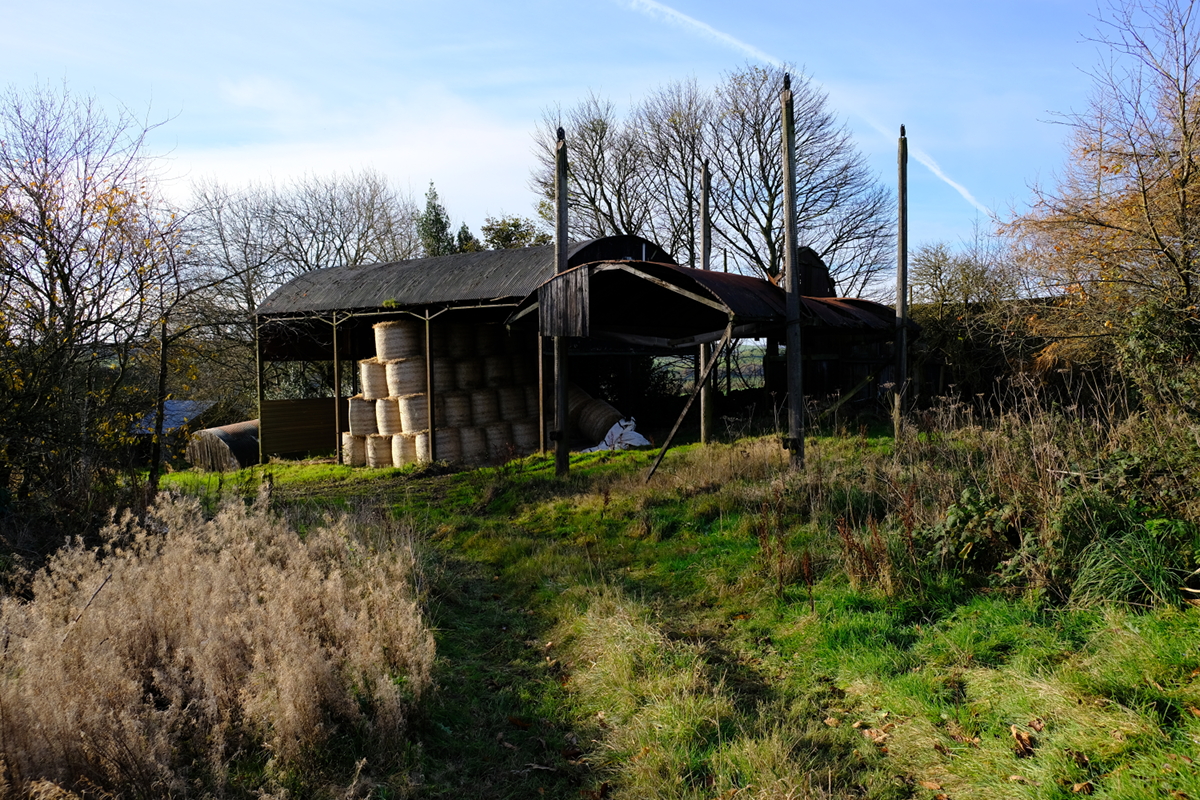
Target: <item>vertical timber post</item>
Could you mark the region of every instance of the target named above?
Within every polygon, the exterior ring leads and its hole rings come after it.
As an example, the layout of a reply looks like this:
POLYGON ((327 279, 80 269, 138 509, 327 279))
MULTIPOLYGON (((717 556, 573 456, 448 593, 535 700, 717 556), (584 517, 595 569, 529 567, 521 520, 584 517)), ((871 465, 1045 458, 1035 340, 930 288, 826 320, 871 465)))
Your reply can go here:
MULTIPOLYGON (((732 342, 725 350, 726 391, 725 392, 726 398, 730 398, 732 394, 732 371, 731 354, 733 347, 732 342)), ((728 250, 723 251, 723 271, 728 274, 728 250)))
POLYGON ((435 395, 433 375, 433 363, 431 341, 431 317, 428 309, 426 309, 424 323, 424 349, 426 377, 426 391, 428 442, 429 459, 431 463, 437 460, 437 452, 435 428, 435 395))
POLYGON ((333 370, 335 406, 334 420, 335 424, 335 446, 337 454, 337 464, 344 464, 344 455, 341 441, 342 397, 342 378, 339 346, 337 313, 335 310, 332 317, 333 370))
MULTIPOLYGON (((711 176, 707 159, 702 166, 701 189, 700 267, 704 270, 711 270, 711 230, 710 207, 711 176)), ((700 438, 702 443, 707 444, 711 440, 715 415, 715 380, 703 383, 700 395, 700 438)), ((713 357, 713 348, 711 344, 706 343, 699 345, 699 374, 706 370, 713 357)))
POLYGON ((261 332, 261 321, 256 316, 255 324, 256 369, 257 391, 257 412, 259 425, 258 438, 258 464, 264 464, 263 435, 264 431, 263 418, 263 409, 265 393, 265 385, 264 365, 262 355, 261 332))
MULTIPOLYGON (((565 336, 555 335, 554 340, 555 404, 555 472, 557 476, 565 476, 569 469, 568 412, 568 342, 565 336)), ((564 129, 560 127, 557 131, 555 158, 555 191, 556 213, 555 245, 556 275, 565 272, 568 267, 568 241, 567 154, 564 129)))
POLYGON ((804 406, 801 322, 801 291, 802 283, 797 256, 797 229, 795 170, 795 139, 793 97, 790 85, 790 75, 785 74, 781 99, 784 194, 784 269, 786 280, 786 349, 789 420, 789 432, 785 443, 790 451, 790 463, 793 470, 804 466, 804 406))
POLYGON ((901 124, 898 145, 898 216, 895 321, 895 381, 893 415, 894 438, 897 442, 901 439, 904 399, 908 383, 907 366, 907 304, 908 300, 907 255, 907 145, 905 127, 901 124))

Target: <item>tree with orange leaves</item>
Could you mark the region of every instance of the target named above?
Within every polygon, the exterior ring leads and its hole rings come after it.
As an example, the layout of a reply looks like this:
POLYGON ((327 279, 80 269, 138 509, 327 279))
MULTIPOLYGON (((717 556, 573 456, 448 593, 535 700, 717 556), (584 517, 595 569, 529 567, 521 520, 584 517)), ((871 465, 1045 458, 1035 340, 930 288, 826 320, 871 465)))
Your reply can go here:
POLYGON ((1087 110, 1064 117, 1073 134, 1071 152, 1064 174, 1053 189, 1036 188, 1033 209, 1012 223, 1022 264, 1058 302, 1041 309, 1031 324, 1052 342, 1040 355, 1043 364, 1101 362, 1121 369, 1149 394, 1183 402, 1199 411, 1197 387, 1187 389, 1200 336, 1200 12, 1192 0, 1150 0, 1113 4, 1101 21, 1096 41, 1106 47, 1110 58, 1093 73, 1094 89, 1087 110))

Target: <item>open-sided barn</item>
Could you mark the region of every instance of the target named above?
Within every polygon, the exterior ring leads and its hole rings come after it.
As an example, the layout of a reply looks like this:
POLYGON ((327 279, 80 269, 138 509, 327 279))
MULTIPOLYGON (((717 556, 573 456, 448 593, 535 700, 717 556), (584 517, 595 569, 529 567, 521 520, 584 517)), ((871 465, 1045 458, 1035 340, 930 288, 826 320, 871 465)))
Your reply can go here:
MULTIPOLYGON (((260 380, 260 441, 264 455, 332 451, 342 442, 351 461, 377 464, 433 457, 474 461, 544 447, 550 379, 544 353, 547 336, 570 337, 573 360, 591 353, 681 354, 724 337, 778 339, 785 324, 784 290, 760 278, 681 267, 658 245, 637 236, 614 236, 576 244, 569 249, 567 271, 556 275, 554 246, 478 252, 376 265, 322 269, 301 275, 271 295, 256 311, 261 377, 270 362, 317 361, 333 363, 328 397, 294 399, 274 397, 269 381, 260 380)), ((853 389, 889 359, 895 319, 891 309, 869 301, 834 298, 825 266, 809 251, 804 282, 814 294, 803 298, 801 313, 806 331, 806 377, 814 391, 826 394, 853 389)), ((593 432, 617 413, 592 401, 593 432)), ((572 418, 578 419, 588 398, 576 389, 572 418)))

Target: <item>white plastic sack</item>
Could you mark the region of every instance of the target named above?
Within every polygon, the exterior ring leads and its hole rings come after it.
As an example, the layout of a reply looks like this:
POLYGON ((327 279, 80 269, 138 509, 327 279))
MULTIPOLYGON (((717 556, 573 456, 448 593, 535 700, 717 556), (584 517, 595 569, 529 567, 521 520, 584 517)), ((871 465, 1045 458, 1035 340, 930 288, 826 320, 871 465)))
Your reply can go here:
POLYGON ((601 443, 593 447, 586 449, 580 452, 594 452, 610 450, 623 450, 633 447, 650 446, 651 442, 635 430, 636 423, 633 417, 620 420, 611 427, 601 443))

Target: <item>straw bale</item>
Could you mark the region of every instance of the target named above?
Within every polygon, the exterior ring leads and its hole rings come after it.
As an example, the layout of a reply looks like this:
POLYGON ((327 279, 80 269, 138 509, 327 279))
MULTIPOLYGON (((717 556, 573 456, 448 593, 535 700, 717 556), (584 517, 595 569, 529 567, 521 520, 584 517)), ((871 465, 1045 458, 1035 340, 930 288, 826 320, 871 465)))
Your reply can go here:
POLYGON ((382 361, 388 361, 420 355, 424 351, 423 334, 424 324, 416 320, 394 320, 373 325, 377 358, 382 361))
POLYGON ((400 433, 404 430, 401 417, 396 398, 387 397, 376 401, 375 405, 377 428, 379 434, 392 435, 400 433))
POLYGON ((388 467, 393 465, 392 458, 392 436, 382 434, 374 434, 366 437, 366 460, 367 466, 374 468, 388 467))
POLYGON ((365 399, 372 400, 388 396, 386 373, 386 365, 376 357, 359 361, 362 394, 365 399))
POLYGON ((466 427, 459 429, 461 446, 461 458, 465 463, 479 464, 485 462, 488 458, 488 448, 485 430, 481 427, 466 427))
POLYGON ((535 418, 512 422, 512 436, 514 445, 521 454, 528 454, 537 451, 540 444, 538 428, 538 423, 535 418))
POLYGON ((356 436, 365 436, 379 432, 377 423, 375 406, 377 401, 365 399, 362 395, 356 395, 348 399, 348 409, 349 429, 350 433, 356 436))
POLYGON ((623 416, 619 411, 602 399, 592 399, 581 409, 578 419, 578 428, 582 436, 592 442, 598 442, 602 440, 614 424, 621 420, 623 416))
POLYGON ((416 462, 417 458, 416 433, 402 433, 392 437, 392 457, 394 466, 401 466, 416 462))
POLYGON ((491 387, 498 387, 510 384, 512 379, 512 372, 511 357, 503 354, 490 356, 483 359, 484 377, 484 385, 491 387))
POLYGON ((490 459, 498 461, 504 459, 512 453, 515 448, 513 444, 513 427, 511 422, 502 421, 484 426, 487 443, 487 448, 490 459))
POLYGON ((360 467, 366 465, 366 436, 355 435, 351 433, 342 433, 342 450, 344 463, 352 467, 360 467))
POLYGON ((412 432, 428 429, 428 410, 427 395, 423 393, 413 393, 397 399, 399 418, 402 431, 412 432))
POLYGON ((468 358, 455 362, 456 378, 456 384, 459 389, 468 390, 476 389, 484 385, 484 371, 482 359, 474 358, 468 358))
POLYGON ((470 393, 464 392, 455 392, 443 395, 444 416, 442 422, 449 427, 470 427, 473 423, 471 397, 470 393))
POLYGON ((399 397, 424 391, 426 387, 426 362, 424 358, 419 356, 394 360, 386 362, 386 374, 388 393, 388 397, 399 397))
POLYGON ((497 394, 501 419, 511 422, 525 418, 528 414, 525 388, 518 386, 504 386, 497 389, 497 394))
POLYGON ((471 393, 472 416, 475 425, 486 425, 500 420, 499 406, 496 391, 492 389, 477 389, 471 393))

